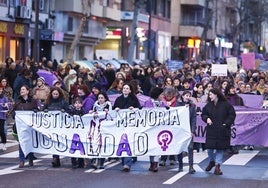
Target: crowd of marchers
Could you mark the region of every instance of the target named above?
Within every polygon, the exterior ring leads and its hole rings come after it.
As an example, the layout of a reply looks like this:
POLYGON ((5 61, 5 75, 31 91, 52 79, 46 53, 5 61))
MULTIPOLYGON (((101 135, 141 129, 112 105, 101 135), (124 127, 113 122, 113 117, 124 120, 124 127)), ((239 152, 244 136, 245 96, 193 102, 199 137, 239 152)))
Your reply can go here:
MULTIPOLYGON (((149 107, 165 107, 170 108, 180 106, 187 106, 190 110, 190 126, 192 137, 194 137, 196 124, 196 102, 207 102, 201 113, 202 120, 207 124, 206 143, 190 143, 187 151, 189 166, 189 173, 195 173, 193 157, 194 151, 199 152, 199 150, 208 151, 210 162, 205 171, 209 171, 215 166, 214 174, 219 175, 223 174, 220 168, 224 151, 228 150, 231 154, 237 154, 240 146, 230 146, 230 126, 234 123, 235 116, 234 105, 244 105, 243 99, 237 94, 262 95, 264 101, 268 100, 268 76, 267 72, 256 70, 244 70, 241 66, 236 73, 229 73, 224 77, 211 76, 211 65, 205 62, 191 61, 184 62, 182 69, 169 71, 165 62, 152 61, 148 66, 143 65, 122 63, 120 68, 116 69, 109 62, 104 69, 96 60, 92 69, 81 67, 79 65, 47 60, 44 56, 40 62, 35 62, 28 56, 23 59, 14 61, 9 56, 0 66, 0 123, 1 149, 6 151, 6 133, 7 119, 14 120, 16 111, 23 110, 62 110, 71 114, 82 115, 99 111, 103 111, 149 107), (54 80, 48 84, 48 78, 38 74, 41 69, 50 72, 54 80), (147 95, 149 99, 142 104, 136 95, 147 95), (110 102, 109 95, 119 94, 114 102, 110 102), (216 112, 221 113, 222 117, 218 117, 216 112)), ((186 155, 183 153, 171 156, 150 156, 150 171, 157 173, 159 166, 166 166, 168 160, 170 165, 174 165, 178 162, 179 172, 183 171, 183 165, 182 158, 186 155)), ((25 160, 29 160, 29 166, 33 166, 35 157, 33 153, 25 156, 19 145, 19 167, 24 168, 25 160)), ((122 170, 128 172, 137 158, 125 157, 120 159, 122 163, 122 170)), ((81 158, 71 158, 71 163, 74 168, 85 168, 88 161, 81 158)), ((90 167, 104 169, 104 161, 112 159, 99 158, 90 161, 90 167)), ((52 167, 61 167, 60 156, 52 155, 52 167)), ((252 145, 244 148, 254 149, 252 145)))

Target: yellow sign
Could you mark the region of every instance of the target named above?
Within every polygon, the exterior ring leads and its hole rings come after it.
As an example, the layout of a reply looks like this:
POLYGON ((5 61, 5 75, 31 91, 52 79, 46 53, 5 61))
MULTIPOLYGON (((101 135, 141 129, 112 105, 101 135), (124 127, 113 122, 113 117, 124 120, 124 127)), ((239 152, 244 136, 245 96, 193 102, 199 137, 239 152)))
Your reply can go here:
POLYGON ((0 32, 6 33, 7 31, 7 23, 1 22, 0 23, 0 32))
POLYGON ((14 31, 15 34, 24 35, 24 25, 19 24, 15 24, 14 31))

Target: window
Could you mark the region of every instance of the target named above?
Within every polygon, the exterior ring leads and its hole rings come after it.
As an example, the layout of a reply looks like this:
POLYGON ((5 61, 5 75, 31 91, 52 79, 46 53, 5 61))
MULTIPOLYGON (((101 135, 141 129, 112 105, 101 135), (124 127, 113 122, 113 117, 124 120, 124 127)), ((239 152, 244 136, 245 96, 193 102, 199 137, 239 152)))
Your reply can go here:
POLYGON ((7 6, 7 0, 0 0, 0 6, 7 6))
POLYGON ((159 12, 162 17, 165 17, 166 11, 166 7, 165 0, 161 0, 160 5, 160 12, 159 12))
POLYGON ((68 17, 67 27, 67 31, 73 31, 73 18, 72 17, 68 17))
POLYGON ((89 33, 89 26, 88 22, 90 21, 86 20, 85 23, 84 29, 84 33, 87 34, 89 33))
POLYGON ((204 19, 204 8, 200 6, 184 5, 181 8, 181 24, 184 25, 202 26, 205 24, 204 19))
POLYGON ((79 54, 77 55, 79 56, 78 59, 80 60, 84 58, 84 53, 85 47, 83 46, 79 46, 78 49, 79 53, 78 51, 79 54))
POLYGON ((169 18, 170 20, 171 16, 171 0, 168 0, 167 3, 167 16, 166 14, 167 18, 169 18))

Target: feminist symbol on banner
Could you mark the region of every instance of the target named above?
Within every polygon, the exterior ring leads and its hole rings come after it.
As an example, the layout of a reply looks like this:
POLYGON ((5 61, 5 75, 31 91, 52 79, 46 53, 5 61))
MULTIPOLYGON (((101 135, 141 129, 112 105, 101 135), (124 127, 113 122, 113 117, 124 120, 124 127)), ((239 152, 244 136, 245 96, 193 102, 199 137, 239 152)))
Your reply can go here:
POLYGON ((167 150, 169 144, 170 144, 173 138, 173 136, 171 132, 167 130, 164 130, 160 132, 157 137, 158 141, 158 144, 161 145, 162 150, 165 151, 166 151, 166 148, 167 150))

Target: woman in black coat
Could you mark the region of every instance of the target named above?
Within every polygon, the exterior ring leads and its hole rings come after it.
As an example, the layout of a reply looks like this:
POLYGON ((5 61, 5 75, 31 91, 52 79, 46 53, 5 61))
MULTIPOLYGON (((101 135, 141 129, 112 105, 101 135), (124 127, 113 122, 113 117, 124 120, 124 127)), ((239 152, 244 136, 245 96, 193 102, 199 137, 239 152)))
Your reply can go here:
MULTIPOLYGON (((49 95, 46 101, 45 106, 45 110, 54 111, 58 110, 59 111, 65 112, 69 112, 69 103, 65 100, 64 95, 61 88, 57 87, 52 87, 49 95)), ((59 167, 61 166, 60 162, 60 158, 59 155, 53 155, 53 159, 52 164, 53 167, 59 167)))
MULTIPOLYGON (((114 109, 117 111, 118 111, 121 109, 127 109, 140 108, 140 104, 138 99, 135 94, 134 89, 134 88, 131 84, 127 83, 126 82, 123 86, 123 88, 122 95, 116 98, 113 108, 114 109)), ((129 172, 132 164, 132 157, 123 157, 122 159, 123 171, 128 172, 129 172)))
POLYGON ((206 130, 206 147, 208 150, 208 154, 210 161, 209 165, 207 166, 206 171, 210 171, 216 165, 215 169, 214 174, 219 175, 223 174, 220 168, 220 164, 222 164, 223 153, 225 149, 230 148, 231 130, 231 126, 234 122, 236 115, 236 113, 232 105, 227 101, 222 93, 219 89, 214 88, 209 91, 208 98, 208 102, 205 106, 202 111, 202 115, 201 116, 203 121, 207 123, 206 130))

